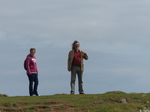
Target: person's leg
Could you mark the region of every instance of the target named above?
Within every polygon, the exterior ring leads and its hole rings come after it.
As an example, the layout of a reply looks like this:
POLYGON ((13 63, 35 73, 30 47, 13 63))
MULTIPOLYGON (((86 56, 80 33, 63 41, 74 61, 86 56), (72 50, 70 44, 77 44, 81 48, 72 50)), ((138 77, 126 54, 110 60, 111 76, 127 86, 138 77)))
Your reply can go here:
POLYGON ((71 94, 74 94, 75 92, 75 86, 76 74, 76 67, 74 66, 72 66, 71 75, 71 80, 70 84, 71 86, 71 94))
POLYGON ((81 68, 78 68, 77 75, 78 73, 78 80, 79 92, 80 94, 84 94, 83 85, 83 80, 82 82, 83 75, 83 71, 82 73, 81 68))
POLYGON ((30 74, 27 74, 29 81, 29 92, 30 96, 33 96, 33 74, 29 75, 30 74))
POLYGON ((34 93, 37 97, 38 95, 38 94, 37 90, 39 81, 38 80, 38 75, 36 74, 34 74, 34 93))

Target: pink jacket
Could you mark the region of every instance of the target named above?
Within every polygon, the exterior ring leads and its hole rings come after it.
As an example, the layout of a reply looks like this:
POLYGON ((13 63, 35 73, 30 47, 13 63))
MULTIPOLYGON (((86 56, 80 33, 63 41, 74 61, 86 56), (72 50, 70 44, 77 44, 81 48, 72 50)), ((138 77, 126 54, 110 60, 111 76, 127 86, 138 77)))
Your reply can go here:
POLYGON ((38 71, 36 61, 36 57, 33 57, 29 54, 26 59, 26 62, 27 72, 30 76, 32 73, 36 73, 38 76, 38 71))

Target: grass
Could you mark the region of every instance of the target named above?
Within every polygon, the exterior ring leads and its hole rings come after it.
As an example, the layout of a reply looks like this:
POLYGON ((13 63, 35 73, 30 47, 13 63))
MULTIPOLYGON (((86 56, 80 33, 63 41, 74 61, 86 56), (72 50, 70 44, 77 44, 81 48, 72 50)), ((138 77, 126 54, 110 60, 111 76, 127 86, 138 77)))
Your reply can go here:
POLYGON ((74 95, 60 94, 48 96, 34 96, 36 97, 25 96, 9 97, 6 95, 0 95, 0 112, 139 112, 141 109, 141 112, 143 112, 144 109, 146 109, 150 110, 150 93, 133 93, 129 94, 122 92, 116 91, 112 91, 114 92, 109 92, 102 94, 96 94, 78 95, 74 95), (126 103, 122 103, 121 100, 124 99, 128 102, 126 103))

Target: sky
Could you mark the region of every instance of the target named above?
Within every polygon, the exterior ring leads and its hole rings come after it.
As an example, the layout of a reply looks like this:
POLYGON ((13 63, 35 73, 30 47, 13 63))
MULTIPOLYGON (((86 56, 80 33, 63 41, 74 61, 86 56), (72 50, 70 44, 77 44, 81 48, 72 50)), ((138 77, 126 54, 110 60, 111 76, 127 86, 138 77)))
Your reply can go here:
MULTIPOLYGON (((70 72, 67 71, 67 64, 68 54, 71 49, 71 45, 75 39, 81 43, 80 49, 86 52, 90 59, 84 61, 85 69, 83 76, 84 90, 86 94, 100 94, 111 91, 122 91, 128 93, 134 92, 137 93, 150 93, 150 52, 149 53, 150 45, 150 12, 149 14, 150 6, 150 0, 12 0, 0 0, 0 74, 0 93, 10 96, 29 96, 28 85, 29 82, 25 71, 23 67, 24 60, 29 53, 29 49, 33 47, 37 50, 36 56, 39 72, 39 84, 38 91, 40 95, 70 94, 70 72)), ((78 94, 78 80, 76 80, 76 89, 75 93, 78 94)))

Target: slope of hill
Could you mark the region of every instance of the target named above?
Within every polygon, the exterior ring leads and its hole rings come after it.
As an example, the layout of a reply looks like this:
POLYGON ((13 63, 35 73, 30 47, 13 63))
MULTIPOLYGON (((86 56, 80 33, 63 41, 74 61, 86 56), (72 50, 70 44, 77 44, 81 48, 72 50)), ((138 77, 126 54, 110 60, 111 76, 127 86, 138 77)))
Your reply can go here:
POLYGON ((9 97, 6 95, 0 95, 0 112, 150 112, 150 93, 133 93, 129 94, 119 91, 115 91, 111 92, 108 92, 104 94, 97 94, 77 95, 57 94, 56 95, 48 96, 33 96, 35 97, 25 96, 9 97))

